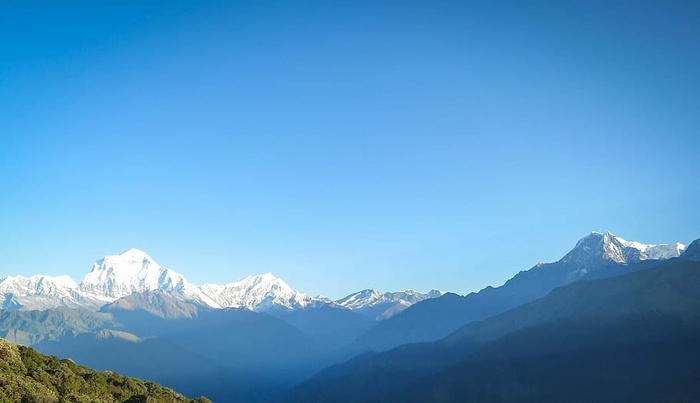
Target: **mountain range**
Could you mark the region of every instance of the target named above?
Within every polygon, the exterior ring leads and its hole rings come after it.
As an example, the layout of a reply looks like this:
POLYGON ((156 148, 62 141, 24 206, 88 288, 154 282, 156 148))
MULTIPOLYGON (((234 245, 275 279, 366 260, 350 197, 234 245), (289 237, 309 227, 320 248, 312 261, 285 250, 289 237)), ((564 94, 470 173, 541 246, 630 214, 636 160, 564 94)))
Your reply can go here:
MULTIPOLYGON (((380 320, 390 318, 418 302, 443 296, 445 292, 433 290, 425 294, 411 290, 384 293, 369 289, 356 292, 336 301, 294 290, 285 282, 271 273, 249 276, 239 281, 223 285, 211 284, 196 286, 188 282, 182 274, 161 266, 144 251, 133 248, 119 254, 106 256, 93 263, 92 270, 78 283, 68 276, 56 276, 36 275, 30 277, 10 276, 0 278, 0 299, 2 309, 47 309, 61 306, 65 307, 97 310, 102 306, 134 293, 150 291, 161 291, 181 300, 216 309, 229 308, 244 308, 256 311, 267 311, 271 309, 295 310, 329 305, 342 307, 380 320)), ((613 263, 625 264, 678 257, 686 247, 680 243, 654 245, 627 241, 608 232, 600 233, 594 232, 580 240, 573 249, 555 264, 565 265, 574 269, 565 271, 564 278, 557 283, 567 283, 587 275, 590 270, 613 263)), ((536 268, 547 267, 541 263, 536 268)))
POLYGON ((666 245, 654 245, 628 241, 609 232, 594 232, 578 240, 573 249, 554 263, 540 263, 528 270, 520 272, 499 287, 487 287, 477 292, 462 296, 451 293, 413 305, 400 314, 380 322, 358 338, 348 349, 349 356, 365 351, 378 351, 387 350, 403 344, 436 340, 446 336, 468 322, 485 319, 546 295, 555 288, 581 280, 611 277, 644 269, 664 260, 679 257, 686 250, 685 244, 677 243, 666 245))
MULTIPOLYGON (((399 292, 359 291, 336 301, 296 291, 269 272, 224 285, 192 285, 180 274, 160 266, 144 252, 134 249, 98 260, 80 284, 65 276, 7 277, 0 279, 0 295, 6 303, 0 313, 0 336, 35 347, 38 351, 72 359, 81 364, 159 382, 189 396, 205 395, 216 401, 261 401, 283 396, 280 400, 307 401, 413 400, 411 396, 399 391, 425 380, 448 372, 452 366, 473 365, 472 354, 510 335, 535 333, 547 341, 562 335, 550 324, 571 321, 575 329, 599 329, 600 333, 617 335, 615 326, 588 320, 606 309, 614 313, 609 320, 628 330, 639 324, 625 320, 624 313, 643 307, 643 321, 655 322, 650 312, 666 312, 669 316, 688 318, 695 312, 694 288, 696 261, 700 260, 700 239, 687 246, 680 243, 657 245, 628 241, 609 232, 594 232, 580 239, 561 259, 522 271, 503 284, 463 296, 435 291, 424 294, 409 290, 399 292), (686 290, 680 287, 685 277, 689 283, 686 290), (31 308, 49 306, 40 312, 31 308)), ((431 388, 425 385, 413 393, 422 400, 441 400, 421 393, 431 388)), ((489 353, 478 353, 492 361, 499 365, 489 353)), ((510 341, 497 349, 512 349, 510 341)), ((598 335, 590 345, 601 345, 598 335)))
POLYGON ((336 301, 320 296, 313 296, 293 289, 285 282, 271 273, 249 276, 239 281, 222 285, 208 283, 201 286, 196 286, 188 282, 182 274, 161 266, 144 251, 133 248, 119 254, 106 256, 93 263, 92 269, 79 284, 68 276, 57 276, 35 275, 30 277, 10 276, 0 278, 0 300, 4 309, 41 310, 59 307, 93 310, 135 293, 150 292, 163 292, 177 299, 215 309, 234 308, 243 308, 255 311, 267 311, 276 309, 295 310, 326 306, 344 308, 381 319, 389 317, 420 301, 442 295, 441 291, 433 290, 426 294, 410 290, 392 293, 381 293, 375 290, 365 290, 336 301))

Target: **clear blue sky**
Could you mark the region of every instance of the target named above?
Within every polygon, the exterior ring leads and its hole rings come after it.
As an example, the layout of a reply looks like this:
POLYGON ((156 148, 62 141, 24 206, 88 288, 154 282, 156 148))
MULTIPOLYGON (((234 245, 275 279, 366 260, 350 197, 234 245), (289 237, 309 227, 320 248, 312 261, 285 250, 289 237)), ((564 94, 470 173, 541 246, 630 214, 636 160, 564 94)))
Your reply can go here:
POLYGON ((558 259, 591 230, 609 230, 629 239, 650 242, 689 242, 700 236, 700 6, 695 1, 552 1, 548 2, 332 1, 315 2, 139 1, 40 2, 11 0, 0 9, 0 274, 69 274, 79 281, 95 259, 133 247, 144 249, 162 264, 183 273, 192 283, 227 282, 270 270, 298 289, 337 298, 361 288, 470 291, 497 284, 538 262, 558 259))

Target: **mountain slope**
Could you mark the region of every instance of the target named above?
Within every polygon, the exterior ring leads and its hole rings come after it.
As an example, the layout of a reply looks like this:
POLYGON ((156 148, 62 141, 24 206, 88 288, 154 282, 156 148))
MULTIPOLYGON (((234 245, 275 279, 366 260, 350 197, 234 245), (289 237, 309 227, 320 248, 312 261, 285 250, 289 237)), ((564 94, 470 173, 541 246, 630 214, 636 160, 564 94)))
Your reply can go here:
POLYGON ((255 401, 286 386, 299 381, 317 371, 326 362, 316 341, 285 321, 264 313, 255 312, 245 309, 219 309, 197 308, 196 312, 190 311, 192 307, 164 293, 147 292, 126 297, 102 309, 118 324, 115 328, 75 334, 67 334, 55 340, 41 342, 34 346, 38 351, 72 359, 81 364, 103 370, 117 371, 126 375, 152 380, 190 395, 205 394, 216 401, 255 401), (151 296, 166 308, 130 303, 148 301, 151 296))
POLYGON ((39 352, 65 358, 100 371, 109 371, 158 383, 190 396, 206 395, 216 400, 223 397, 212 392, 222 389, 219 385, 226 385, 226 394, 244 400, 250 396, 248 387, 244 384, 252 381, 252 377, 230 371, 208 359, 167 339, 155 337, 140 337, 132 333, 109 330, 104 330, 97 332, 65 337, 59 341, 41 342, 34 347, 39 352))
POLYGON ((583 279, 591 279, 611 277, 648 268, 665 261, 651 259, 645 254, 650 251, 656 251, 651 255, 663 257, 678 255, 672 250, 683 250, 684 246, 680 243, 674 246, 662 245, 648 245, 637 242, 629 242, 610 233, 600 233, 594 232, 578 241, 574 248, 558 261, 553 263, 539 264, 529 270, 520 272, 500 287, 488 287, 478 292, 462 297, 452 294, 447 294, 439 298, 422 301, 410 307, 398 315, 381 322, 359 337, 350 350, 355 352, 370 351, 383 351, 402 344, 435 340, 444 337, 461 326, 472 321, 481 320, 508 310, 546 295, 555 288, 583 279))
MULTIPOLYGON (((345 363, 325 370, 288 393, 282 401, 419 401, 464 401, 465 395, 474 401, 505 400, 489 395, 468 394, 468 390, 456 387, 461 392, 442 394, 460 381, 482 391, 466 378, 456 374, 470 373, 486 385, 498 381, 477 376, 480 368, 493 373, 499 368, 507 368, 524 356, 529 365, 537 366, 537 360, 568 353, 577 360, 585 360, 586 351, 610 353, 637 343, 641 351, 650 352, 662 342, 672 346, 674 342, 685 343, 700 333, 700 262, 675 259, 654 268, 612 278, 580 282, 554 290, 548 296, 486 320, 469 324, 440 341, 402 346, 383 353, 365 354, 345 363), (452 379, 453 383, 440 390, 441 379, 452 379), (470 371, 448 373, 458 366, 467 366, 470 371)), ((653 359, 638 361, 641 380, 654 373, 653 359)), ((512 373, 507 377, 521 387, 528 382, 512 373)), ((695 355, 679 361, 679 368, 690 371, 689 362, 695 355)), ((549 374, 556 373, 561 361, 549 361, 549 374)), ((619 366, 634 359, 632 353, 620 356, 619 366)), ((544 391, 551 380, 537 378, 544 391)), ((677 379, 688 379, 688 372, 682 372, 677 379)), ((546 396, 534 390, 534 397, 546 396)))
POLYGON ((478 351, 471 357, 450 368, 417 381, 402 390, 394 390, 375 400, 384 402, 388 398, 406 402, 516 401, 521 402, 563 401, 572 402, 619 402, 700 401, 700 386, 697 381, 700 370, 700 329, 697 323, 689 326, 667 317, 650 315, 641 317, 623 317, 613 322, 597 319, 560 320, 515 332, 478 351))
POLYGON ((201 310, 208 310, 212 308, 191 302, 177 299, 162 291, 146 291, 144 292, 136 292, 105 305, 100 310, 100 312, 108 312, 140 311, 165 319, 196 318, 201 310))
POLYGON ((43 311, 30 311, 0 310, 0 336, 18 344, 33 345, 45 340, 57 340, 67 335, 75 335, 83 333, 94 332, 104 329, 116 329, 120 326, 110 314, 63 308, 56 308, 43 311))
POLYGON ((680 258, 686 260, 700 261, 700 239, 699 239, 692 242, 681 255, 680 258))
POLYGON ((15 345, 4 339, 0 339, 0 401, 61 402, 65 401, 78 402, 135 402, 139 401, 158 402, 208 402, 208 399, 202 398, 192 400, 153 383, 125 377, 114 373, 100 373, 76 364, 69 360, 62 360, 37 353, 31 348, 15 345))

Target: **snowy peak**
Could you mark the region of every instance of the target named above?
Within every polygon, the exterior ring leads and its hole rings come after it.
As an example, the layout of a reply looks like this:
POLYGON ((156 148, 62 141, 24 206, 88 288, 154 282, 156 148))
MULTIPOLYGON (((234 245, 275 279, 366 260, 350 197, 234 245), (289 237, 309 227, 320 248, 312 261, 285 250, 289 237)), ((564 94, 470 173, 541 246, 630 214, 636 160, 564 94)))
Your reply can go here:
POLYGON ((41 275, 36 275, 29 277, 19 276, 8 276, 0 279, 0 293, 6 293, 10 292, 17 296, 44 295, 65 296, 69 294, 67 290, 77 288, 77 285, 73 279, 68 276, 60 276, 56 277, 41 275))
POLYGON ((239 281, 223 285, 211 284, 204 284, 200 290, 220 306, 226 308, 244 308, 256 311, 267 310, 276 307, 287 309, 302 309, 323 304, 331 303, 331 301, 321 297, 313 297, 308 294, 294 290, 285 282, 271 273, 267 273, 260 275, 249 276, 239 281))
POLYGON ((80 285, 80 290, 92 294, 104 297, 106 299, 114 299, 123 297, 135 292, 139 292, 161 290, 165 291, 182 290, 187 284, 183 276, 171 270, 162 267, 143 251, 133 248, 117 255, 109 255, 95 262, 92 269, 85 277, 80 285))
POLYGON ((336 301, 339 305, 347 308, 352 310, 357 309, 368 306, 371 306, 379 302, 382 298, 383 294, 376 290, 372 289, 365 289, 349 295, 343 298, 336 301))
POLYGON ((183 275, 172 270, 162 267, 145 252, 138 249, 133 248, 119 254, 107 256, 93 263, 93 268, 84 278, 79 287, 80 291, 108 302, 136 293, 151 291, 163 291, 178 299, 191 301, 217 308, 220 306, 202 293, 199 288, 187 282, 183 275))
POLYGON ((402 302, 409 305, 430 298, 440 296, 445 293, 434 289, 425 294, 412 290, 407 290, 399 292, 388 292, 382 293, 373 289, 366 289, 349 295, 341 299, 336 301, 336 303, 349 309, 353 310, 375 305, 386 302, 402 302))
POLYGON ((0 279, 0 307, 4 309, 17 309, 40 310, 63 306, 74 308, 83 307, 95 307, 100 304, 94 299, 79 292, 77 283, 68 276, 57 276, 35 275, 30 277, 18 276, 8 276, 0 279))
POLYGON ((404 310, 414 304, 421 301, 442 296, 444 292, 432 289, 429 293, 425 294, 411 290, 407 290, 399 292, 388 292, 382 293, 373 289, 366 289, 349 295, 341 299, 336 301, 338 305, 365 315, 372 316, 376 319, 385 319, 394 315, 404 310))
POLYGON ((686 249, 686 245, 679 242, 676 242, 672 244, 648 245, 646 246, 648 247, 644 252, 649 259, 658 260, 664 260, 680 256, 686 249))
POLYGON ((598 232, 593 232, 578 241, 576 245, 560 262, 578 265, 585 269, 603 263, 615 263, 620 264, 631 263, 646 260, 663 260, 678 257, 685 249, 685 245, 678 242, 671 244, 646 244, 635 241, 628 241, 609 232, 602 233, 598 232))
POLYGON ((326 304, 334 304, 329 299, 313 296, 293 290, 286 282, 270 273, 247 277, 242 280, 224 285, 207 284, 201 287, 188 283, 183 275, 160 265, 144 251, 133 248, 119 254, 106 256, 94 262, 91 270, 78 285, 68 276, 53 277, 45 276, 35 276, 27 278, 21 276, 0 278, 0 303, 3 308, 20 309, 46 309, 62 306, 96 309, 103 305, 136 293, 160 292, 177 300, 189 302, 218 309, 227 307, 242 308, 259 311, 279 307, 286 309, 297 309, 326 304))
POLYGON ((76 282, 70 277, 66 275, 60 276, 35 275, 30 277, 19 276, 8 276, 0 279, 0 289, 4 290, 14 288, 20 288, 28 290, 38 293, 44 292, 56 288, 77 288, 78 286, 76 282))

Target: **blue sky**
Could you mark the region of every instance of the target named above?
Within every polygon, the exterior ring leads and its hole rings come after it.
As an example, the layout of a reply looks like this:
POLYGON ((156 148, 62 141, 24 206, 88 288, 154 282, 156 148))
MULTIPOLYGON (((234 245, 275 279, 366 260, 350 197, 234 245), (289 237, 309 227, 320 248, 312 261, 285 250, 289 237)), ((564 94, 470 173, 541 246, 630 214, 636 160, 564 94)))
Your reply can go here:
POLYGON ((195 283, 231 281, 270 270, 298 289, 337 298, 361 288, 470 291, 497 284, 538 262, 557 260, 588 232, 609 230, 628 239, 655 243, 679 241, 687 243, 700 236, 700 182, 696 177, 700 167, 700 7, 694 2, 518 2, 353 1, 333 2, 136 1, 65 3, 21 1, 4 5, 0 20, 0 274, 69 274, 79 281, 97 258, 137 246, 195 283))

